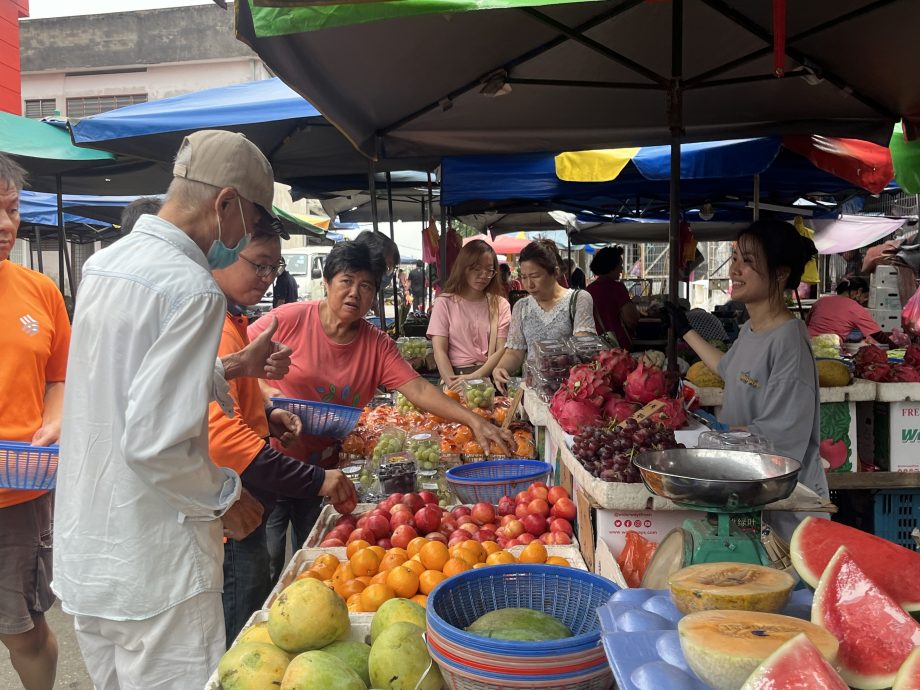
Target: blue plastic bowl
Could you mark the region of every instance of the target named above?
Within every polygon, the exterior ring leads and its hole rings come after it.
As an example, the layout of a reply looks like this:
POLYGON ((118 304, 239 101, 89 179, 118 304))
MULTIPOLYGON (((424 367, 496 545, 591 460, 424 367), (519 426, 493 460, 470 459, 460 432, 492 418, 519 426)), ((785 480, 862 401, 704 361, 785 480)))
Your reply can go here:
POLYGON ((44 447, 40 447, 21 442, 0 442, 0 488, 24 490, 51 490, 55 488, 59 449, 57 445, 44 447))
POLYGON ((329 437, 339 439, 345 438, 356 427, 363 409, 330 403, 284 398, 272 398, 273 406, 293 412, 301 419, 303 428, 302 433, 306 435, 329 437))
POLYGON ((536 481, 546 481, 552 472, 552 466, 547 463, 531 460, 493 460, 467 464, 451 468, 447 472, 446 476, 448 483, 461 502, 469 504, 482 501, 496 504, 503 495, 513 496, 536 481))

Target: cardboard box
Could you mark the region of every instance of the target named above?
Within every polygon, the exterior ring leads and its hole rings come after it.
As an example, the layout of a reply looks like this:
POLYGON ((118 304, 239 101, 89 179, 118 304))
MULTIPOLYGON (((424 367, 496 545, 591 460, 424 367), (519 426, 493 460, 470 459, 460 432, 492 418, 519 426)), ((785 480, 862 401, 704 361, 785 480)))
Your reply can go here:
POLYGON ((920 402, 912 401, 875 403, 875 463, 885 470, 895 472, 920 472, 920 402))
POLYGON ((628 588, 628 584, 625 579, 617 561, 609 548, 602 541, 597 544, 595 564, 595 573, 613 582, 623 589, 628 588))
POLYGON ((588 570, 593 572, 595 568, 595 511, 586 492, 575 481, 573 495, 577 510, 577 517, 576 532, 578 541, 581 547, 581 552, 588 570))
POLYGON ((706 512, 689 510, 658 511, 648 510, 633 511, 597 510, 596 521, 597 545, 604 543, 615 558, 619 556, 625 544, 625 536, 628 531, 634 531, 651 542, 660 543, 671 530, 681 526, 684 520, 704 517, 706 512))
POLYGON ((857 419, 855 402, 831 402, 821 404, 820 427, 820 454, 823 466, 826 472, 844 472, 857 471, 859 466, 857 451, 857 419))

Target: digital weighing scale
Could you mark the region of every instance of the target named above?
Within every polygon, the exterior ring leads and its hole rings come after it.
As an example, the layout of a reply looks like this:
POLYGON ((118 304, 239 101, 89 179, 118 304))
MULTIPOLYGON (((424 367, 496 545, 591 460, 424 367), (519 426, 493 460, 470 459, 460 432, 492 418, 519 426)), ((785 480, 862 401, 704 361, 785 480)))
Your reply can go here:
POLYGON ((692 564, 718 562, 734 562, 772 565, 772 560, 761 542, 759 513, 764 506, 790 496, 795 488, 801 465, 797 460, 773 454, 743 451, 700 449, 673 449, 641 453, 633 461, 650 492, 673 501, 683 508, 707 512, 706 518, 685 520, 682 526, 671 531, 658 546, 641 583, 642 588, 667 589, 669 576, 678 570, 692 564))

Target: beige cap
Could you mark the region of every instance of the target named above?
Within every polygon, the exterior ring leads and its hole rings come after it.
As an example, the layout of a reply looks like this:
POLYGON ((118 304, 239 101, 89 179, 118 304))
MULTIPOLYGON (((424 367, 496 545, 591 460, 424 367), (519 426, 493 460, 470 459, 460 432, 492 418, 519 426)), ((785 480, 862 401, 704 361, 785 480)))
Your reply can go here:
POLYGON ((274 179, 271 165, 259 149, 242 134, 221 130, 200 130, 185 137, 178 151, 173 170, 174 177, 180 177, 221 188, 230 187, 236 190, 242 197, 255 204, 264 214, 258 225, 261 228, 275 233, 288 240, 289 235, 271 211, 274 194, 274 179))

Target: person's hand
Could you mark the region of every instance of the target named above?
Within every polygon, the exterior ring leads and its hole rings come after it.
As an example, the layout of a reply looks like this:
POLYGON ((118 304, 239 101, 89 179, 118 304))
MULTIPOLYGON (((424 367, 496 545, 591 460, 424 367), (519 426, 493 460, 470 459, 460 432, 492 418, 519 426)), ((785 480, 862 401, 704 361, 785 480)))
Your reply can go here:
POLYGON ((45 423, 35 433, 31 441, 31 445, 41 447, 49 446, 55 443, 59 440, 60 432, 60 423, 45 423))
POLYGON ((297 440, 302 431, 302 422, 300 417, 286 410, 276 408, 271 411, 269 418, 269 427, 271 436, 278 438, 282 445, 286 447, 297 440))
POLYGON ((467 375, 457 375, 451 379, 448 383, 448 388, 458 393, 463 393, 465 386, 465 382, 471 378, 467 375))
POLYGON ((246 490, 242 489, 240 497, 222 516, 224 537, 239 541, 245 538, 255 530, 261 523, 264 508, 261 503, 246 490))
POLYGON ((328 498, 333 505, 337 506, 350 501, 357 503, 357 493, 354 484, 339 470, 330 469, 325 471, 325 478, 319 490, 319 495, 328 498))
POLYGON ((277 317, 272 317, 271 324, 248 345, 240 351, 242 370, 242 376, 264 379, 281 379, 286 375, 290 367, 291 348, 271 339, 277 328, 277 317))
POLYGON ((665 301, 663 306, 667 316, 668 324, 674 329, 676 338, 681 338, 692 329, 684 310, 671 302, 665 301))
POLYGON ((492 371, 492 379, 497 389, 504 395, 506 392, 506 385, 510 379, 510 374, 505 368, 497 367, 492 371))
POLYGON ((501 428, 479 417, 477 423, 470 425, 476 439, 486 454, 490 454, 490 449, 493 443, 497 444, 506 455, 511 456, 510 449, 513 445, 513 435, 509 430, 501 428))

